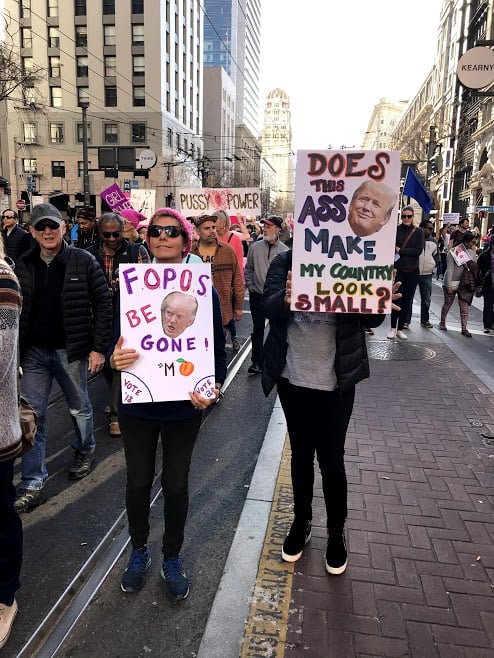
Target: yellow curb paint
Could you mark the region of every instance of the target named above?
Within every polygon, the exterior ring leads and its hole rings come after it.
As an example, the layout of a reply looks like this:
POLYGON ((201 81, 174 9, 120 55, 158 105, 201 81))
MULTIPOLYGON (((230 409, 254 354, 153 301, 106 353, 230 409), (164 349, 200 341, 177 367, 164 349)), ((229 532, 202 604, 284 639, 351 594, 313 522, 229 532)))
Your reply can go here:
POLYGON ((281 548, 293 517, 292 505, 293 501, 290 471, 290 451, 289 442, 286 437, 269 520, 249 612, 241 654, 241 658, 283 658, 286 644, 286 635, 290 606, 294 568, 294 564, 281 561, 281 548))

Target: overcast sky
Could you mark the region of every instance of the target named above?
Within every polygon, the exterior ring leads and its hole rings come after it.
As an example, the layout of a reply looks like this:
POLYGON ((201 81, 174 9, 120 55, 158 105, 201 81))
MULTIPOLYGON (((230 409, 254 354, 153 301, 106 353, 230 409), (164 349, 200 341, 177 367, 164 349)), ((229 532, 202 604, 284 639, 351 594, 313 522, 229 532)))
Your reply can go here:
POLYGON ((307 0, 296 2, 284 0, 264 0, 262 7, 261 112, 261 127, 267 94, 278 86, 290 96, 292 115, 293 148, 320 148, 361 145, 374 105, 383 97, 409 101, 413 97, 433 65, 437 46, 437 31, 442 0, 415 0, 409 3, 402 0, 307 0))

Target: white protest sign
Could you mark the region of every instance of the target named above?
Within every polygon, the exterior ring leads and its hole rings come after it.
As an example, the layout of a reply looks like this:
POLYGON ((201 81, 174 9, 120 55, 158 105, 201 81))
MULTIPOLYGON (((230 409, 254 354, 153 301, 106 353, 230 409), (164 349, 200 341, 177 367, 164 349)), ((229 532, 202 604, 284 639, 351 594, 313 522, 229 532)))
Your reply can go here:
POLYGON ((189 399, 189 392, 197 391, 204 397, 214 397, 213 389, 215 385, 211 269, 209 264, 192 264, 121 264, 119 272, 121 312, 121 334, 124 338, 124 347, 136 349, 140 357, 128 370, 121 373, 123 403, 138 403, 189 399))
POLYGON ((156 191, 153 189, 131 189, 130 197, 133 208, 144 215, 149 219, 151 218, 155 211, 155 205, 156 191))
POLYGON ((189 189, 183 188, 179 188, 177 198, 178 209, 186 216, 196 217, 205 214, 211 214, 218 210, 225 210, 228 215, 235 215, 239 212, 245 215, 261 215, 261 197, 259 188, 193 188, 189 189))
POLYGON ((450 252, 455 262, 458 266, 463 265, 469 261, 472 260, 467 250, 463 244, 459 244, 451 249, 450 252))
POLYGON ((297 152, 294 225, 291 309, 297 311, 370 314, 369 313, 391 313, 392 278, 397 222, 397 212, 399 208, 400 158, 398 152, 353 150, 335 151, 303 151, 297 152))

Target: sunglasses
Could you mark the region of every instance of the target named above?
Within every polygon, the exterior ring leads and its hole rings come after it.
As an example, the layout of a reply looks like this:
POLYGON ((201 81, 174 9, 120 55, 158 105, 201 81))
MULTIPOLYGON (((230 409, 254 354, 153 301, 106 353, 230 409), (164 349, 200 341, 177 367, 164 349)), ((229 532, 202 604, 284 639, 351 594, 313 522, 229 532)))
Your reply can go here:
POLYGON ((1 218, 4 219, 15 219, 15 216, 13 215, 2 215, 1 218))
POLYGON ((60 224, 50 220, 46 221, 45 221, 37 223, 35 227, 34 227, 36 231, 41 232, 43 232, 47 227, 51 230, 56 230, 60 228, 60 224))
POLYGON ((148 227, 148 236, 151 237, 156 238, 160 237, 163 232, 165 233, 166 237, 171 238, 176 238, 182 235, 182 229, 179 227, 171 225, 165 226, 156 225, 152 225, 148 227))
POLYGON ((402 217, 404 219, 406 219, 413 218, 413 214, 403 214, 402 217))
POLYGON ((103 238, 108 239, 112 238, 116 239, 122 236, 121 232, 102 232, 101 234, 103 238))

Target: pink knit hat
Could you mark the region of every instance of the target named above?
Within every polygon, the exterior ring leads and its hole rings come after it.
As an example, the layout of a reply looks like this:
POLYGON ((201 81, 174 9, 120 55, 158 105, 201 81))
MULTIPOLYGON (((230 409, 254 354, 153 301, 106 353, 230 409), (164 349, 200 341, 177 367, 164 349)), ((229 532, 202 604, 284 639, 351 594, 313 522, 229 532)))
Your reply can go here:
POLYGON ((174 208, 164 207, 156 210, 149 221, 149 225, 150 227, 159 216, 168 216, 173 218, 178 221, 183 231, 186 244, 183 252, 184 256, 190 252, 193 238, 193 228, 189 221, 178 211, 174 208))
POLYGON ((125 209, 118 212, 125 220, 129 222, 137 229, 140 223, 147 222, 147 217, 141 213, 133 209, 125 209))

